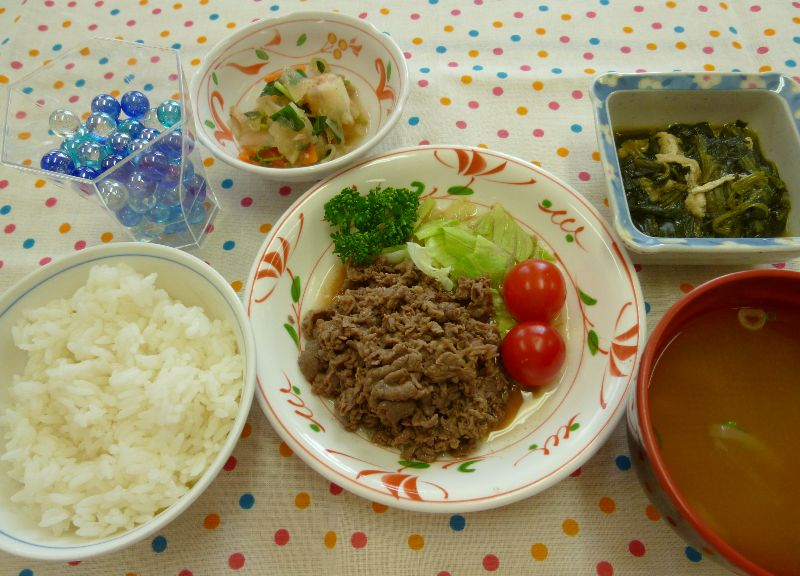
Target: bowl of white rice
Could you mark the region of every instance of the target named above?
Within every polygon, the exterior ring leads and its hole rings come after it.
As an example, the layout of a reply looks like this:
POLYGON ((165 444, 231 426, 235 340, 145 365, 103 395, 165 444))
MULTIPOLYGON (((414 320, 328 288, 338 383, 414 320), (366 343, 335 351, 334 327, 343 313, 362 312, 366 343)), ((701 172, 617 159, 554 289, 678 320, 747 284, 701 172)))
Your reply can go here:
POLYGON ((255 354, 252 330, 238 296, 221 275, 196 256, 166 246, 140 243, 119 243, 90 248, 55 261, 25 277, 0 296, 0 550, 34 559, 75 561, 120 549, 154 534, 182 513, 210 484, 233 452, 248 415, 255 387, 255 354))

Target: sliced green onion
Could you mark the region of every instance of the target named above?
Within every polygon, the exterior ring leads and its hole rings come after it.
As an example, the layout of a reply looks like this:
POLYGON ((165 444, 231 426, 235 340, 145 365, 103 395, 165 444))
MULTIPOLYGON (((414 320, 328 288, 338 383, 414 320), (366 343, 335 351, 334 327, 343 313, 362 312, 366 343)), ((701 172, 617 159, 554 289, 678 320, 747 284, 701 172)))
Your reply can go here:
POLYGON ((290 127, 295 131, 300 131, 306 126, 296 106, 292 102, 289 105, 285 106, 275 113, 270 116, 270 119, 281 122, 290 127))
POLYGON ((319 116, 313 119, 312 126, 312 135, 316 136, 324 132, 326 127, 326 123, 327 117, 325 116, 319 116))

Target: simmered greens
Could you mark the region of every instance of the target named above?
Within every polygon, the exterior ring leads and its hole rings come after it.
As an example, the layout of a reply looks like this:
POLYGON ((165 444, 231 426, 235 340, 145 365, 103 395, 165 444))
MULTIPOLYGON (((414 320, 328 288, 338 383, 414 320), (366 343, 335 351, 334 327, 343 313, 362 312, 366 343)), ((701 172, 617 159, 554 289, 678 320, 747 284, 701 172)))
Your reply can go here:
POLYGON ((759 147, 757 135, 743 121, 735 121, 715 128, 705 122, 696 124, 674 124, 665 130, 631 131, 615 134, 626 197, 634 224, 646 235, 661 237, 774 237, 784 234, 790 205, 788 193, 774 163, 764 158, 759 147))

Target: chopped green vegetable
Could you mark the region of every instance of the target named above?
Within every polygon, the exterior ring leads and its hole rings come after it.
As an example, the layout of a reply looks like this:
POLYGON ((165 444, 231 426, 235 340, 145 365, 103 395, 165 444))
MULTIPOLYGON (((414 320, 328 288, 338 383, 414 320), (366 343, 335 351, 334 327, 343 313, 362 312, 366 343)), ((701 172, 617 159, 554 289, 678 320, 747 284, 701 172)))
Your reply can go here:
POLYGON ((757 135, 744 122, 736 121, 712 128, 707 122, 695 124, 675 124, 664 130, 622 132, 616 135, 618 152, 627 202, 634 225, 647 235, 661 237, 775 237, 785 233, 790 201, 786 186, 779 176, 775 164, 762 156, 757 135))
POLYGON ((321 134, 325 132, 327 125, 327 117, 323 115, 314 118, 312 125, 312 135, 316 136, 321 134))
POLYGON ((383 249, 401 244, 410 239, 417 219, 417 212, 419 205, 419 192, 404 188, 382 187, 373 188, 367 195, 362 195, 353 186, 343 190, 324 205, 324 219, 334 228, 331 234, 334 244, 334 252, 345 262, 350 261, 359 264, 366 264, 381 253, 383 249))
POLYGON ((279 110, 270 116, 270 119, 274 121, 279 121, 290 127, 295 131, 301 131, 305 126, 303 119, 302 113, 292 102, 279 110))

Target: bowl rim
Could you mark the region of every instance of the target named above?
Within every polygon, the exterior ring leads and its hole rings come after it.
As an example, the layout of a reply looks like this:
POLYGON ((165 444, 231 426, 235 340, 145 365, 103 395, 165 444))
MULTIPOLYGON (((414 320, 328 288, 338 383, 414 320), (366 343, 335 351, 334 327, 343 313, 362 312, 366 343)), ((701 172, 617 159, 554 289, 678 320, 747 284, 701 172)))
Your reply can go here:
POLYGON ((724 286, 737 283, 742 280, 782 278, 800 281, 800 273, 791 270, 769 269, 751 269, 725 274, 712 279, 698 286, 685 295, 670 307, 650 334, 641 356, 635 387, 636 415, 645 452, 655 476, 665 494, 680 514, 698 534, 726 559, 738 568, 753 576, 776 576, 771 572, 756 564, 727 542, 704 521, 690 506, 686 498, 669 472, 665 461, 659 448, 650 413, 649 388, 649 376, 660 356, 660 344, 666 332, 671 329, 673 320, 686 306, 724 286))
POLYGON ((194 74, 189 86, 189 94, 195 125, 199 124, 198 103, 202 79, 213 62, 228 48, 260 28, 297 20, 331 21, 348 24, 368 34, 394 57, 399 66, 395 72, 400 78, 400 89, 395 106, 383 125, 370 137, 361 141, 358 146, 341 156, 330 161, 302 167, 274 168, 259 166, 245 162, 227 154, 216 146, 202 129, 196 129, 197 137, 217 158, 236 168, 271 178, 279 179, 283 178, 295 180, 312 179, 317 175, 330 173, 345 167, 359 158, 385 138, 399 120, 410 91, 408 66, 403 52, 393 37, 379 30, 372 22, 336 12, 299 10, 277 17, 260 19, 241 28, 235 33, 220 41, 207 53, 201 66, 194 74))
MULTIPOLYGON (((242 333, 243 377, 242 388, 235 418, 223 443, 195 484, 170 506, 146 522, 126 531, 98 539, 88 539, 84 542, 57 546, 22 540, 0 528, 0 550, 19 557, 45 561, 78 561, 122 550, 139 542, 159 531, 182 515, 211 485, 236 447, 249 415, 254 397, 256 378, 256 349, 252 327, 236 292, 218 271, 196 256, 182 250, 164 245, 134 242, 119 242, 93 246, 57 259, 26 274, 0 294, 0 316, 19 303, 27 292, 50 281, 56 276, 77 267, 86 266, 89 262, 125 256, 156 258, 184 267, 204 278, 215 288, 232 313, 234 330, 242 333)), ((179 300, 178 295, 170 295, 179 300)))
MULTIPOLYGON (((633 224, 623 190, 612 182, 612 176, 619 181, 621 174, 616 149, 612 155, 607 154, 603 142, 603 128, 612 129, 611 121, 608 115, 608 100, 617 93, 645 91, 654 92, 720 92, 729 91, 769 92, 785 101, 791 114, 793 106, 781 92, 792 87, 800 92, 800 83, 791 76, 778 72, 734 72, 678 70, 655 72, 603 72, 593 77, 589 93, 593 103, 595 128, 614 227, 626 246, 631 252, 645 256, 716 256, 722 253, 736 255, 749 255, 755 252, 776 257, 800 251, 800 236, 782 236, 766 238, 666 238, 646 235, 633 224), (657 80, 687 77, 760 79, 764 85, 756 87, 724 88, 689 88, 677 86, 662 86, 650 88, 621 88, 614 84, 605 84, 604 79, 615 79, 650 78, 657 80), (610 89, 607 94, 597 94, 600 85, 608 85, 610 89)), ((794 123, 796 133, 800 136, 799 120, 794 123)))

